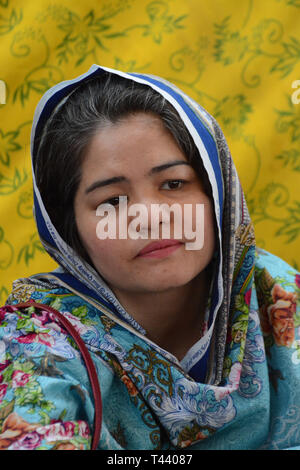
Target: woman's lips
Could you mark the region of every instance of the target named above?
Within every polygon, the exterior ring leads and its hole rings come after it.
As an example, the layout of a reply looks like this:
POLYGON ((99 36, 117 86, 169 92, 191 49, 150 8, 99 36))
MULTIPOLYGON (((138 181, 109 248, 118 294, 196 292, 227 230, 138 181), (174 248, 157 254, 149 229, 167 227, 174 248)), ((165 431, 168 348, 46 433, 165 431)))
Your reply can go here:
POLYGON ((138 257, 149 257, 160 258, 165 257, 172 253, 172 252, 176 250, 184 244, 178 240, 159 240, 161 241, 151 243, 148 245, 138 253, 138 257))

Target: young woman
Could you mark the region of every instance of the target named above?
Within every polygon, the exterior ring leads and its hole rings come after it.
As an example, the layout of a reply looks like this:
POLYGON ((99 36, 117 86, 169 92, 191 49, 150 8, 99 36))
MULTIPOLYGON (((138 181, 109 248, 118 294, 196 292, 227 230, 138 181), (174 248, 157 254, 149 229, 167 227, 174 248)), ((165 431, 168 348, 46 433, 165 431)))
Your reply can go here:
POLYGON ((1 382, 0 387, 0 449, 90 449, 95 426, 101 430, 98 449, 253 449, 296 448, 300 443, 300 378, 297 297, 299 293, 299 274, 281 259, 256 247, 253 228, 236 171, 223 135, 217 123, 208 113, 176 87, 157 77, 125 73, 94 65, 83 75, 55 86, 44 95, 37 107, 32 130, 32 156, 35 216, 42 244, 59 265, 58 270, 15 280, 12 292, 0 313, 1 382), (100 425, 94 418, 98 391, 92 386, 81 353, 68 329, 57 320, 49 307, 60 312, 73 326, 89 350, 100 384, 103 414, 100 425), (113 218, 107 218, 104 209, 110 207, 113 218), (102 230, 108 226, 107 237, 102 230))

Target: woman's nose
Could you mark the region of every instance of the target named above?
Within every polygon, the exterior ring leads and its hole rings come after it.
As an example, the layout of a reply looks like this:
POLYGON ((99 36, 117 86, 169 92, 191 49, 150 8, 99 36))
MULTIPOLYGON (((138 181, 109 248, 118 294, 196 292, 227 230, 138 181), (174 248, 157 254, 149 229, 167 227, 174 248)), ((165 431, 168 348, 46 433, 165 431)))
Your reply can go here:
POLYGON ((153 238, 151 239, 169 238, 175 235, 173 233, 174 217, 173 211, 170 211, 170 206, 165 199, 157 197, 143 197, 138 202, 131 204, 128 208, 128 223, 130 224, 134 218, 138 217, 138 222, 135 223, 134 228, 142 238, 153 238))

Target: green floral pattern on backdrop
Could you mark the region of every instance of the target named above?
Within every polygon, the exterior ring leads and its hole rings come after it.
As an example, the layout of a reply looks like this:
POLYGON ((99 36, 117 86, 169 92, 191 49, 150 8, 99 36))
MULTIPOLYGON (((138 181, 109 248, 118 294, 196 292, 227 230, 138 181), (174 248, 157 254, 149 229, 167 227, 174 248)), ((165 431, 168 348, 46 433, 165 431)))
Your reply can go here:
POLYGON ((300 265, 300 106, 292 102, 293 82, 300 79, 300 0, 244 0, 240 1, 205 0, 89 0, 72 4, 67 0, 55 3, 51 1, 0 0, 0 46, 1 50, 0 89, 0 302, 4 302, 14 279, 54 268, 55 264, 44 251, 37 235, 32 212, 32 186, 30 162, 30 130, 35 107, 44 92, 57 82, 74 77, 84 72, 94 63, 128 71, 142 72, 160 75, 179 86, 215 116, 225 133, 246 194, 246 198, 255 228, 257 244, 281 257, 298 269, 300 265))

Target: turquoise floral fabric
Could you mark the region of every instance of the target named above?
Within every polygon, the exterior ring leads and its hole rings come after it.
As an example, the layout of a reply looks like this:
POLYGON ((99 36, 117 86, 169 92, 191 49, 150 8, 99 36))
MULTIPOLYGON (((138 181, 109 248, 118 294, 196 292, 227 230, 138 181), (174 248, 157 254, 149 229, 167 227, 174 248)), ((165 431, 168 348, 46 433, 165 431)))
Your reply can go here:
POLYGON ((300 309, 297 300, 300 290, 300 275, 285 262, 265 251, 258 249, 255 258, 256 289, 244 304, 241 299, 229 324, 222 382, 217 386, 197 382, 187 376, 177 362, 159 353, 152 344, 129 331, 68 289, 50 283, 43 275, 16 281, 8 302, 0 311, 1 382, 0 387, 0 449, 90 449, 94 413, 91 387, 81 355, 73 341, 63 328, 46 312, 33 307, 18 309, 17 304, 30 299, 56 308, 68 318, 84 340, 92 356, 99 375, 103 404, 103 419, 99 450, 140 449, 281 449, 300 448, 300 309))

